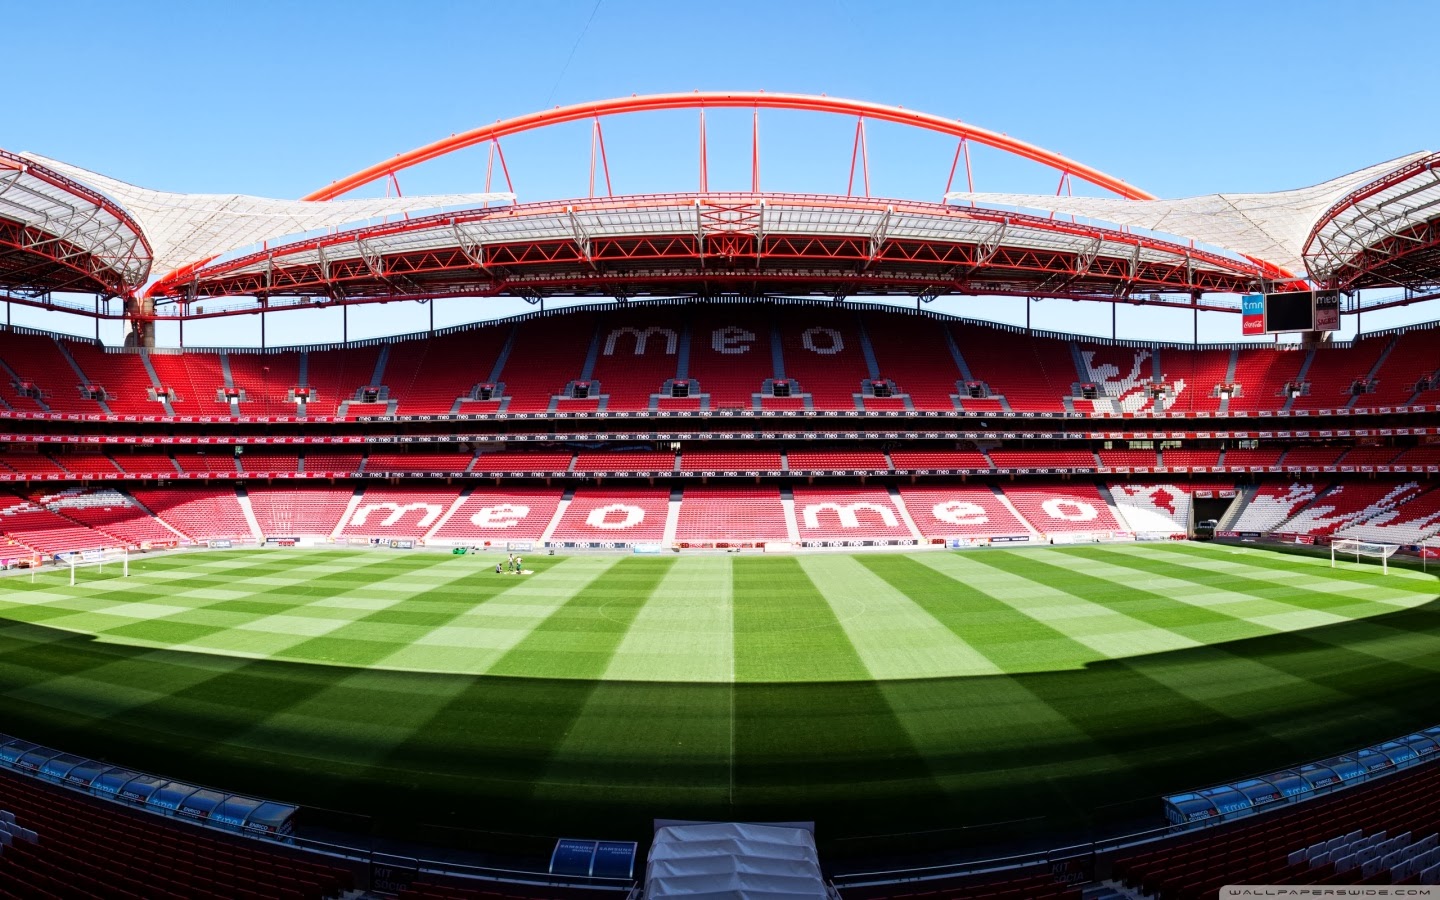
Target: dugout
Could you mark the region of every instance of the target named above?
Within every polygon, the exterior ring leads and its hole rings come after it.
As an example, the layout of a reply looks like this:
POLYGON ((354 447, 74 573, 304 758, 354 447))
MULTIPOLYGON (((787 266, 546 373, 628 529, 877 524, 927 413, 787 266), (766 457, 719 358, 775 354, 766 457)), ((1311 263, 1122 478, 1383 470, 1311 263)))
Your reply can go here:
POLYGON ((53 757, 42 764, 39 774, 45 779, 58 782, 67 782, 72 770, 90 761, 84 758, 70 754, 63 753, 53 757))
POLYGON ((170 781, 160 786, 152 793, 147 802, 148 805, 168 814, 177 812, 185 800, 201 789, 197 786, 174 781, 170 781))
POLYGON ((92 793, 114 796, 118 796, 125 785, 140 774, 131 770, 115 767, 106 767, 108 768, 91 782, 92 793))
POLYGON ((184 799, 179 806, 178 813, 182 816, 203 820, 208 820, 212 813, 227 799, 224 793, 210 789, 200 789, 184 799))

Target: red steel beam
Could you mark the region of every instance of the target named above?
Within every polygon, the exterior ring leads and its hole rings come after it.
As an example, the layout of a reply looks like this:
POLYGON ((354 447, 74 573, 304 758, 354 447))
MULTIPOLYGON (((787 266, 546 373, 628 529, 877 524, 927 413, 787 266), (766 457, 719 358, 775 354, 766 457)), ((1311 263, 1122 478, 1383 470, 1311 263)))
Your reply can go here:
POLYGON ((664 110, 719 108, 767 108, 849 115, 911 126, 973 141, 1069 173, 1124 198, 1150 200, 1156 197, 1118 178, 1031 143, 953 119, 894 106, 833 97, 785 93, 749 92, 700 92, 672 93, 592 101, 535 112, 472 129, 396 155, 334 182, 302 198, 308 200, 331 200, 379 179, 458 150, 514 134, 588 118, 664 110))

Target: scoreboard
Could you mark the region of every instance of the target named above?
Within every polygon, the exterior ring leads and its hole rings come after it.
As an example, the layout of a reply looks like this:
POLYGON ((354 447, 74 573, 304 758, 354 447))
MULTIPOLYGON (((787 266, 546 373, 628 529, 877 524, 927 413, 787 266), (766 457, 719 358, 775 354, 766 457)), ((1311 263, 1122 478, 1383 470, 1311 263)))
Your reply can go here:
POLYGON ((1245 335, 1273 334, 1314 331, 1339 331, 1340 307, 1339 292, 1334 290, 1316 291, 1300 291, 1245 295, 1242 299, 1242 330, 1245 335))

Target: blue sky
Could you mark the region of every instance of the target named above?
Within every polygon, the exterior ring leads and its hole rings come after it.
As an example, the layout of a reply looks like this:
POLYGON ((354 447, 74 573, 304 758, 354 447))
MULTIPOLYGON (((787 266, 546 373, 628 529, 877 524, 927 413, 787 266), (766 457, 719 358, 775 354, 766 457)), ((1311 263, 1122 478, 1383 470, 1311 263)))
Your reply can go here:
MULTIPOLYGON (((394 153, 476 125, 554 105, 618 95, 699 89, 820 92, 900 105, 960 118, 1055 150, 1163 196, 1283 189, 1310 184, 1418 149, 1440 149, 1440 118, 1430 113, 1431 63, 1396 34, 1434 20, 1428 3, 888 3, 731 0, 725 4, 544 0, 520 3, 19 3, 6 9, 7 69, 15 74, 0 124, 0 148, 39 152, 151 188, 296 197, 394 153)), ((854 122, 802 115, 761 113, 762 177, 767 189, 844 191, 854 122)), ((604 127, 617 192, 694 189, 696 122, 689 113, 615 119, 604 127)), ((587 189, 588 129, 582 125, 519 138, 504 147, 521 200, 573 196, 587 189)), ((868 131, 874 193, 939 199, 955 144, 896 127, 868 131)), ((740 112, 708 119, 711 187, 748 187, 749 114, 740 112)), ((400 176, 406 194, 483 188, 485 154, 474 149, 400 176)), ((977 190, 1052 191, 1053 173, 976 151, 977 190)), ((1036 324, 1058 330, 1109 331, 1108 308, 1051 301, 1035 306, 1036 324)), ((426 311, 407 305, 351 311, 352 338, 423 328, 426 311)), ((1189 338, 1188 315, 1126 307, 1119 312, 1122 337, 1189 338)), ((338 313, 273 315, 270 342, 339 339, 338 313)), ((187 344, 254 342, 259 330, 246 320, 187 329, 187 344)), ((1020 301, 959 299, 938 304, 946 310, 1013 321, 1024 316, 1020 301)), ((437 310, 437 325, 513 311, 514 304, 452 301, 437 310)), ((1238 317, 1202 316, 1201 339, 1237 339, 1238 317)), ((1440 317, 1423 306, 1365 320, 1366 329, 1440 317)), ((37 319, 15 310, 15 322, 85 332, 89 323, 37 319)))

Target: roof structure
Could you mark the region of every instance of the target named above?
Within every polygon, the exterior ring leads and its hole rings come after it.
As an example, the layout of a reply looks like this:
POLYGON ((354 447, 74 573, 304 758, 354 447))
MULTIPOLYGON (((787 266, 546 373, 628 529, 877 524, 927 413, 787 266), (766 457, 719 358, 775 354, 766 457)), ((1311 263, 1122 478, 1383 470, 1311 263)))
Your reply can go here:
POLYGON ((1121 179, 1044 148, 957 120, 882 104, 822 96, 752 92, 697 92, 617 98, 543 110, 449 136, 377 163, 295 201, 230 194, 181 194, 150 190, 33 154, 0 154, 0 287, 37 292, 83 290, 117 298, 144 291, 154 304, 130 304, 120 313, 43 303, 85 316, 185 319, 342 304, 468 296, 556 297, 741 296, 1006 295, 1167 304, 1238 311, 1236 295, 1308 275, 1325 284, 1347 288, 1440 281, 1440 154, 1413 154, 1301 190, 1160 200, 1121 179), (760 109, 780 109, 856 117, 849 185, 843 194, 796 194, 760 190, 760 109), (601 122, 603 117, 684 108, 699 113, 698 190, 680 193, 614 195, 601 122), (495 159, 511 186, 500 138, 577 120, 592 122, 589 197, 518 204, 513 191, 489 191, 495 159), (904 124, 957 139, 944 203, 870 197, 865 121, 904 124), (708 188, 704 113, 717 107, 754 110, 750 192, 715 192, 708 188), (397 175, 416 165, 477 144, 491 148, 484 192, 401 197, 397 175), (1057 195, 974 192, 969 160, 970 144, 992 147, 1059 172, 1057 195), (380 199, 344 199, 353 190, 388 178, 397 196, 380 199), (1059 196, 1076 179, 1117 195, 1106 198, 1059 196), (948 192, 963 158, 966 192, 948 192))
POLYGON ((371 199, 354 199, 325 202, 267 198, 237 194, 185 194, 146 189, 71 165, 25 152, 21 157, 97 190, 110 198, 135 220, 153 252, 153 273, 158 275, 195 263, 206 262, 224 253, 291 236, 379 221, 387 218, 451 208, 470 208, 489 202, 507 202, 515 198, 509 193, 464 193, 371 199))
MULTIPOLYGON (((253 297, 315 297, 356 303, 366 299, 425 299, 437 296, 664 296, 723 293, 846 296, 874 294, 1043 294, 1080 299, 1117 299, 1138 291, 1233 292, 1254 284, 1265 273, 1256 264, 1132 234, 1027 215, 922 202, 818 195, 709 193, 628 196, 514 206, 432 216, 294 242, 200 268, 185 282, 157 295, 182 300, 253 297)), ((205 303, 207 314, 220 314, 214 303, 205 303)))
POLYGON ((0 150, 0 283, 14 290, 64 290, 115 295, 127 294, 144 283, 151 269, 151 249, 140 226, 119 203, 52 167, 0 150))
POLYGON ((1274 264, 1289 275, 1299 276, 1305 272, 1304 249, 1313 226, 1326 210, 1353 191, 1428 156, 1420 151, 1310 187, 1271 193, 1225 193, 1170 200, 1140 200, 1004 193, 950 192, 945 196, 949 202, 1080 216, 1100 222, 1145 229, 1159 234, 1172 235, 1274 264))
POLYGON ((1307 268, 1316 280, 1331 287, 1351 289, 1392 285, 1413 289, 1440 286, 1440 152, 1415 159, 1350 192, 1335 203, 1317 220, 1304 243, 1304 256, 1307 268))

